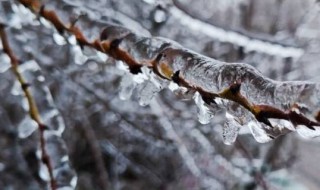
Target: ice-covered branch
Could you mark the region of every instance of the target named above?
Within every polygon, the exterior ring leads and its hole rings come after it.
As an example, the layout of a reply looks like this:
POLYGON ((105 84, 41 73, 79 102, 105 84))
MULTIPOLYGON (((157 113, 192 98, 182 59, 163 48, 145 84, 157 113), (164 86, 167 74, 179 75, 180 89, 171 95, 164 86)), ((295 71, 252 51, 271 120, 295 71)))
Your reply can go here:
POLYGON ((82 46, 88 46, 93 48, 126 63, 132 74, 144 73, 145 67, 154 72, 148 76, 151 83, 146 84, 147 93, 151 94, 161 90, 165 82, 170 81, 179 85, 174 91, 187 98, 193 96, 199 108, 199 115, 201 123, 207 123, 217 109, 225 108, 226 112, 226 122, 224 128, 224 135, 229 143, 234 142, 237 133, 241 126, 248 126, 257 141, 264 142, 283 134, 296 130, 301 134, 308 137, 320 135, 320 114, 319 110, 320 100, 320 84, 311 82, 293 81, 279 82, 267 78, 250 65, 243 63, 225 63, 199 54, 185 48, 175 42, 168 39, 146 35, 140 35, 136 32, 121 26, 105 24, 105 28, 101 33, 99 39, 89 40, 82 31, 87 28, 79 28, 76 23, 64 24, 54 10, 47 9, 38 1, 20 0, 21 3, 52 23, 59 33, 68 32, 76 37, 77 42, 82 46), (149 90, 151 85, 158 86, 156 90, 149 90))
POLYGON ((57 188, 57 184, 55 178, 54 178, 52 162, 50 157, 46 148, 47 146, 44 131, 47 128, 45 124, 43 124, 42 120, 41 120, 39 112, 33 96, 28 88, 30 84, 26 82, 26 81, 22 75, 19 70, 19 62, 17 58, 11 49, 11 48, 8 41, 4 26, 3 24, 0 24, 0 39, 1 39, 4 52, 8 55, 11 61, 12 68, 13 72, 18 80, 25 95, 29 106, 29 114, 32 119, 37 123, 40 136, 41 159, 43 163, 47 168, 49 174, 50 182, 50 186, 52 190, 56 190, 57 188))

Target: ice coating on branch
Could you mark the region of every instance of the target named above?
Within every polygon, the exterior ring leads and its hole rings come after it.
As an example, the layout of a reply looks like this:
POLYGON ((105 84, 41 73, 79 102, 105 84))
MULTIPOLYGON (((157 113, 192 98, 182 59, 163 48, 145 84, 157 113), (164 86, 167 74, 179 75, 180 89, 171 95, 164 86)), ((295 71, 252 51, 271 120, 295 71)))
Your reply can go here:
POLYGON ((252 134, 256 141, 260 143, 264 143, 268 142, 272 140, 272 138, 270 138, 263 128, 261 124, 257 121, 255 120, 253 120, 248 123, 248 126, 252 134))
POLYGON ((143 83, 140 85, 140 89, 138 94, 139 96, 139 103, 141 106, 145 106, 148 105, 155 95, 168 85, 168 81, 165 81, 157 76, 152 72, 146 68, 144 68, 146 67, 142 68, 142 72, 146 75, 148 79, 143 83))
MULTIPOLYGON (((320 125, 316 120, 315 116, 319 115, 320 99, 320 84, 312 82, 290 81, 281 82, 275 81, 265 77, 255 68, 245 63, 225 63, 199 54, 191 50, 185 48, 173 41, 163 38, 157 37, 141 36, 125 28, 117 26, 108 26, 102 33, 101 38, 105 48, 114 57, 127 63, 130 71, 135 74, 137 68, 150 68, 154 77, 149 73, 142 71, 148 79, 140 87, 140 96, 139 101, 141 105, 147 105, 154 95, 162 89, 154 79, 161 77, 174 82, 169 85, 169 88, 182 99, 189 99, 193 96, 198 108, 198 116, 199 122, 205 124, 209 123, 216 111, 223 107, 231 116, 232 114, 239 125, 248 125, 255 138, 260 142, 266 142, 271 139, 294 130, 296 125, 303 124, 310 128, 320 125)), ((225 129, 231 128, 232 121, 225 124, 225 129)), ((128 92, 131 91, 128 83, 127 82, 128 92)))
POLYGON ((89 58, 85 55, 83 53, 81 49, 78 45, 75 45, 71 47, 73 56, 74 56, 74 62, 79 65, 83 65, 88 59, 89 58))
POLYGON ((176 83, 172 82, 170 82, 168 86, 168 87, 179 99, 184 100, 190 100, 194 97, 195 93, 195 91, 193 90, 191 90, 187 88, 178 86, 176 83))
MULTIPOLYGON (((43 131, 44 133, 45 148, 50 160, 50 162, 53 168, 54 177, 57 183, 58 187, 69 187, 74 188, 71 184, 71 180, 75 175, 69 164, 68 159, 61 159, 64 158, 68 158, 67 149, 61 136, 65 128, 64 122, 59 112, 56 108, 53 99, 49 90, 46 85, 46 81, 44 76, 42 75, 40 67, 36 61, 32 60, 26 62, 19 66, 19 70, 24 79, 27 81, 30 86, 27 87, 35 101, 37 107, 40 115, 41 120, 47 129, 43 131)), ((22 121, 18 127, 18 133, 20 138, 25 138, 32 134, 38 128, 38 124, 29 117, 27 115, 26 118, 22 121)), ((41 163, 39 172, 39 176, 44 180, 49 180, 47 166, 42 164, 42 154, 40 145, 39 143, 38 154, 39 162, 41 163)), ((16 90, 21 89, 21 85, 16 85, 18 86, 12 88, 16 90)), ((23 94, 23 90, 17 94, 23 94)), ((10 92, 14 94, 14 92, 10 92)))
POLYGON ((293 124, 289 121, 281 119, 269 119, 269 120, 272 125, 273 126, 283 130, 287 129, 293 131, 295 131, 296 130, 293 124))
POLYGON ((319 127, 315 128, 315 130, 312 130, 307 127, 303 125, 298 125, 296 129, 297 133, 304 138, 308 138, 306 139, 318 137, 320 136, 320 131, 319 127))
MULTIPOLYGON (((11 67, 10 58, 5 54, 0 54, 0 63, 1 61, 0 73, 4 73, 5 72, 11 67)), ((0 49, 2 49, 1 46, 0 49)), ((1 45, 1 40, 0 43, 1 45)))
POLYGON ((18 126, 18 134, 19 138, 25 138, 29 136, 35 131, 39 128, 38 127, 37 123, 28 116, 26 116, 21 122, 18 126))
POLYGON ((144 83, 139 93, 139 103, 141 106, 145 106, 148 105, 153 98, 160 90, 156 85, 149 81, 148 81, 144 83))
POLYGON ((197 104, 197 109, 198 115, 197 113, 198 119, 198 121, 202 124, 208 124, 213 117, 214 115, 210 112, 209 108, 205 105, 205 103, 202 98, 200 94, 199 93, 195 93, 194 98, 193 96, 196 106, 197 104))
POLYGON ((58 135, 49 131, 46 131, 45 134, 46 143, 47 147, 46 146, 47 151, 50 156, 51 160, 50 159, 53 169, 53 174, 57 182, 58 187, 70 187, 74 188, 73 183, 72 185, 72 180, 75 174, 73 170, 72 171, 69 164, 69 160, 67 154, 67 148, 61 137, 58 135))
POLYGON ((55 32, 53 35, 54 42, 58 45, 60 45, 61 46, 66 44, 67 42, 65 38, 61 35, 59 33, 55 32))
POLYGON ((121 100, 126 100, 130 98, 134 89, 136 85, 136 83, 134 82, 132 77, 131 74, 128 73, 126 74, 122 77, 120 84, 120 88, 119 97, 121 100))
MULTIPOLYGON (((241 93, 251 102, 257 104, 271 104, 283 109, 293 104, 300 99, 306 99, 311 97, 311 92, 317 92, 320 86, 310 82, 277 82, 265 77, 257 70, 248 64, 242 63, 226 63, 215 60, 186 49, 176 48, 172 48, 170 47, 161 52, 163 55, 158 64, 166 65, 171 68, 173 73, 180 71, 180 77, 187 81, 191 85, 196 86, 213 93, 218 93, 230 86, 235 81, 241 81, 241 93)), ((320 104, 320 98, 314 97, 316 101, 315 104, 320 104)))
POLYGON ((226 121, 223 127, 223 140, 225 144, 230 145, 235 142, 236 139, 239 132, 241 126, 234 116, 227 112, 226 113, 226 121))

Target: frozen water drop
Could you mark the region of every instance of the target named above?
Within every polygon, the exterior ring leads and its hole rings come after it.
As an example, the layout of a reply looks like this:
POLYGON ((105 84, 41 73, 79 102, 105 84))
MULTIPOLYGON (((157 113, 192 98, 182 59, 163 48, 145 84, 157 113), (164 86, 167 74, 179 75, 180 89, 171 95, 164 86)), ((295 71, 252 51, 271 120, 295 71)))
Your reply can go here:
POLYGON ((42 17, 40 17, 40 23, 47 28, 52 28, 52 27, 51 23, 42 17))
POLYGON ((139 93, 139 105, 144 106, 148 105, 151 101, 152 99, 155 95, 156 94, 161 90, 155 86, 152 82, 148 81, 147 81, 139 93))
POLYGON ((68 39, 68 41, 70 45, 75 45, 73 46, 77 45, 77 41, 75 36, 73 35, 71 35, 68 39))
POLYGON ((23 63, 23 64, 19 66, 20 72, 23 73, 27 71, 32 72, 38 71, 41 70, 39 65, 38 64, 35 60, 30 60, 23 63))
POLYGON ((194 90, 190 90, 184 87, 179 87, 178 89, 174 91, 175 95, 182 100, 191 100, 193 97, 195 93, 195 91, 194 90))
POLYGON ((37 80, 40 82, 44 82, 45 80, 44 76, 41 75, 37 77, 37 80))
POLYGON ((53 36, 54 41, 56 44, 61 46, 66 44, 67 42, 65 38, 63 36, 58 33, 54 33, 53 36))
POLYGON ((193 97, 198 109, 197 108, 198 114, 198 121, 202 124, 208 124, 213 117, 213 116, 212 112, 211 114, 207 106, 203 104, 205 103, 204 102, 201 96, 197 91, 194 96, 195 97, 193 97))
POLYGON ((88 65, 88 68, 93 71, 97 71, 98 69, 98 64, 96 62, 90 61, 88 65))
POLYGON ((278 127, 280 129, 290 129, 288 130, 294 131, 296 130, 292 123, 289 121, 281 119, 269 119, 270 122, 272 126, 278 127))
POLYGON ((31 135, 38 127, 37 123, 29 117, 28 116, 24 118, 21 122, 18 127, 18 134, 19 138, 25 138, 31 135))
POLYGON ((66 155, 64 156, 62 156, 60 160, 62 162, 68 162, 69 161, 69 157, 66 155))
POLYGON ((171 90, 173 92, 178 89, 179 89, 179 85, 176 84, 178 83, 170 82, 168 86, 169 90, 171 90))
POLYGON ((71 179, 70 184, 74 189, 76 187, 78 178, 75 176, 71 179))
POLYGON ((131 96, 134 89, 136 85, 133 81, 131 74, 128 73, 123 76, 121 81, 120 86, 119 98, 122 100, 128 100, 131 96))
POLYGON ((241 126, 236 120, 236 118, 232 115, 230 113, 226 112, 226 119, 227 119, 224 125, 223 130, 223 140, 225 144, 230 145, 235 142, 236 139, 238 135, 239 129, 240 131, 241 126))
POLYGON ((51 180, 50 179, 49 172, 47 166, 45 165, 41 162, 40 164, 39 175, 40 176, 42 180, 47 181, 51 180))
POLYGON ((183 87, 179 87, 176 83, 172 82, 170 82, 168 86, 169 89, 173 92, 174 92, 175 95, 182 100, 191 100, 194 95, 195 91, 187 89, 188 88, 183 87))
POLYGON ((19 82, 17 81, 15 81, 13 85, 11 90, 11 94, 15 96, 19 96, 19 95, 23 94, 23 91, 19 82))
POLYGON ((22 108, 26 111, 29 111, 29 103, 27 99, 28 98, 23 98, 21 101, 22 108))
POLYGON ((0 69, 0 73, 3 73, 7 71, 11 66, 10 59, 7 54, 1 54, 0 57, 0 63, 1 61, 0 69))
POLYGON ((158 23, 162 23, 166 21, 167 19, 167 15, 165 11, 161 9, 157 9, 157 11, 156 9, 153 16, 154 22, 158 23))
POLYGON ((270 141, 273 139, 271 138, 270 138, 264 130, 259 122, 255 120, 253 120, 248 123, 249 130, 250 128, 251 133, 257 142, 261 143, 265 143, 270 141))
POLYGON ((72 50, 74 57, 74 62, 79 65, 83 65, 87 60, 89 58, 85 55, 83 53, 80 47, 78 46, 74 46, 73 45, 72 50))
POLYGON ((108 56, 106 54, 99 51, 97 51, 97 56, 102 62, 106 62, 108 58, 108 56))
POLYGON ((128 66, 124 63, 121 61, 117 61, 115 65, 117 69, 124 71, 128 71, 128 66))

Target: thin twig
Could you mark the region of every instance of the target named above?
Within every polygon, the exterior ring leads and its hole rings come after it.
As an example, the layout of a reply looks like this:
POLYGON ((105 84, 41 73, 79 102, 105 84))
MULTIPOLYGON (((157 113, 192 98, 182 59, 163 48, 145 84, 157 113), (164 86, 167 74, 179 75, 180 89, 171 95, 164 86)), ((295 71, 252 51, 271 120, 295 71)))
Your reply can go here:
MULTIPOLYGON (((249 162, 252 166, 253 157, 250 152, 243 144, 239 138, 236 141, 235 145, 236 147, 243 155, 249 162)), ((255 171, 254 178, 255 179, 257 184, 261 184, 260 185, 264 190, 268 190, 269 189, 265 180, 264 179, 263 175, 259 170, 255 171)))
POLYGON ((40 146, 42 154, 41 155, 41 160, 48 170, 50 181, 50 186, 52 190, 56 190, 57 189, 56 180, 54 179, 53 172, 53 168, 52 166, 50 157, 46 149, 46 141, 44 135, 44 131, 47 127, 46 125, 42 123, 38 109, 34 98, 32 95, 31 91, 29 89, 30 84, 26 82, 26 81, 22 75, 19 70, 19 62, 16 56, 13 52, 9 44, 4 24, 0 24, 0 37, 2 42, 3 50, 9 57, 11 61, 12 69, 12 70, 20 84, 23 91, 27 100, 29 107, 29 114, 31 118, 32 119, 37 123, 40 137, 40 146))

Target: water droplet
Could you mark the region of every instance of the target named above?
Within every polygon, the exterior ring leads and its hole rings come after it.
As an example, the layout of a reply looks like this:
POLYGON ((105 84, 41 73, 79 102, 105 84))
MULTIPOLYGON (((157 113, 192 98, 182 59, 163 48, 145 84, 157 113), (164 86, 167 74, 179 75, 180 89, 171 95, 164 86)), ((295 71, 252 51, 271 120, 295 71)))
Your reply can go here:
POLYGON ((21 122, 18 127, 18 134, 19 138, 25 138, 29 136, 36 130, 37 130, 38 126, 36 122, 29 117, 27 115, 21 122))
POLYGON ((236 139, 238 135, 239 129, 240 131, 241 125, 236 121, 236 117, 227 112, 226 113, 226 119, 227 119, 223 127, 223 140, 225 144, 230 145, 235 142, 236 139))
POLYGON ((196 92, 193 98, 197 106, 198 117, 198 121, 202 124, 208 124, 213 117, 214 116, 210 111, 209 109, 205 104, 201 96, 198 92, 196 92))

